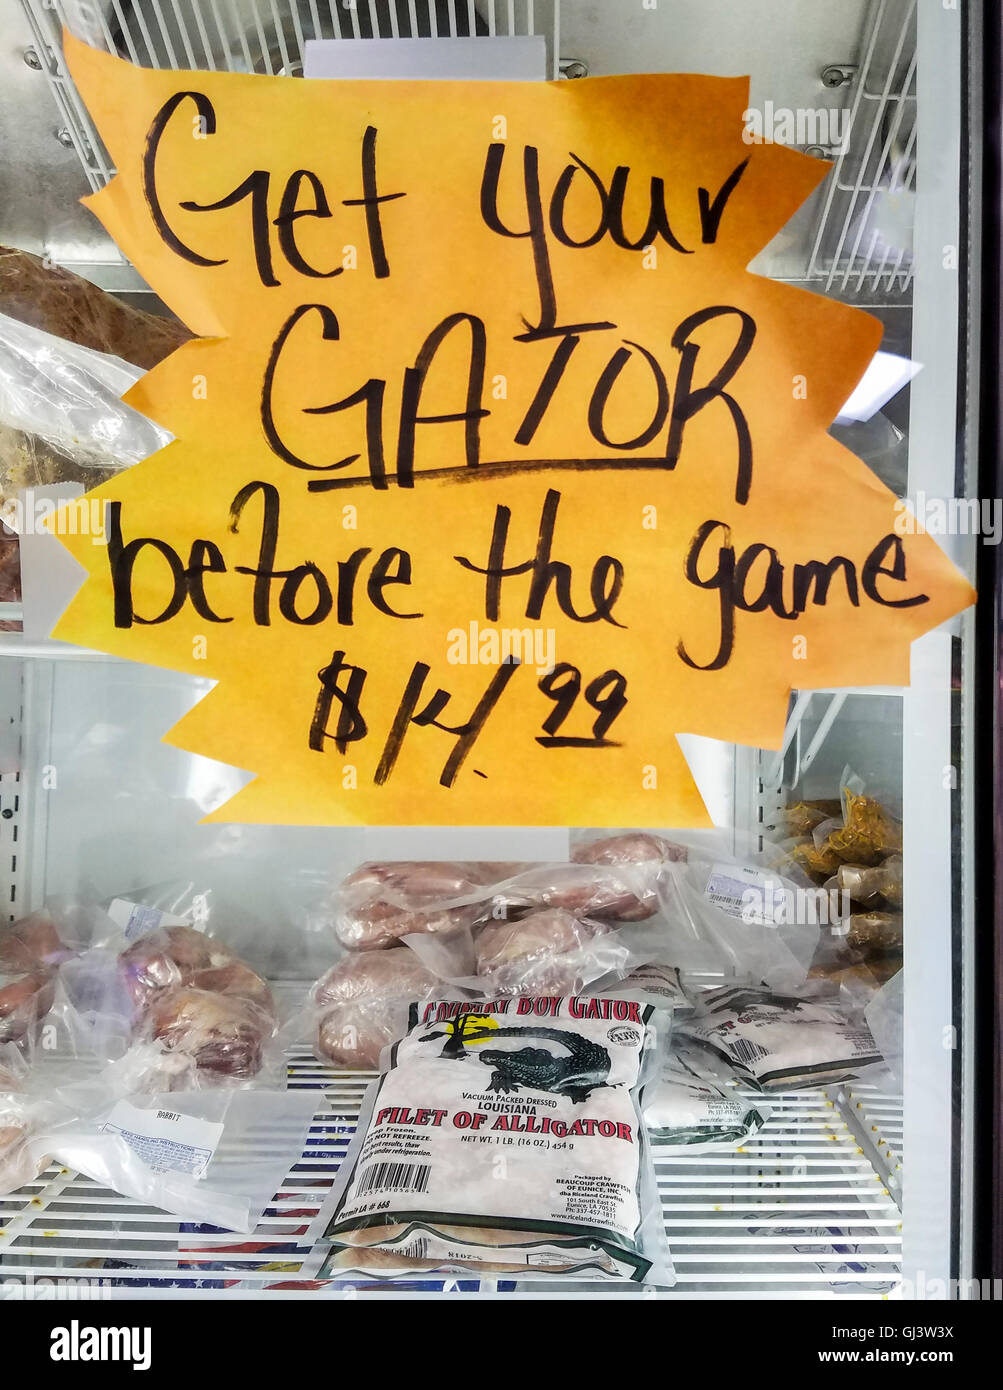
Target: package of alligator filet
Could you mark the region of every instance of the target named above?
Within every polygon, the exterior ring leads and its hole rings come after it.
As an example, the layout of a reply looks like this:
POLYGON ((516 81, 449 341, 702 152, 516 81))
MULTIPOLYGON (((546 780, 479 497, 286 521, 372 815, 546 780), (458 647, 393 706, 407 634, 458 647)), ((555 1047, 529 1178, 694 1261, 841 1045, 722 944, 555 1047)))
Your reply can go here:
POLYGON ((326 1208, 327 1276, 356 1271, 377 1279, 426 1269, 601 1279, 673 1282, 650 1157, 638 1106, 638 1089, 658 1065, 660 1048, 650 1007, 628 999, 571 995, 560 997, 519 996, 477 1001, 437 999, 411 1005, 408 1033, 384 1052, 382 1074, 367 1096, 360 1123, 326 1208))

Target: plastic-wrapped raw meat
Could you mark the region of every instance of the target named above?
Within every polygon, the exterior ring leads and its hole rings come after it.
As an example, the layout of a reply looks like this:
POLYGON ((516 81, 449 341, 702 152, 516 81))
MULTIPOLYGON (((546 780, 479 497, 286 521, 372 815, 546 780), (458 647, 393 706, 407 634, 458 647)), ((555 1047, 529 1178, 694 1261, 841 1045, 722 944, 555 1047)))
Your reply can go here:
POLYGON ((0 1057, 0 1196, 14 1191, 33 1179, 46 1166, 48 1159, 41 1157, 31 1158, 27 1143, 31 1130, 31 1107, 23 1093, 23 1071, 14 1058, 9 1066, 4 1058, 0 1057))
POLYGON ((38 912, 17 922, 0 928, 0 969, 19 970, 31 970, 40 966, 52 968, 72 954, 62 940, 51 916, 44 912, 38 912))
POLYGON ((330 970, 314 985, 311 995, 316 1018, 315 1046, 320 1056, 338 1067, 367 1068, 378 1066, 381 1050, 407 1029, 408 1003, 431 998, 442 982, 421 964, 408 947, 393 947, 381 952, 353 953, 330 970))
POLYGON ((495 916, 514 917, 529 909, 545 907, 565 910, 590 917, 625 922, 645 920, 658 911, 656 880, 650 860, 647 864, 624 863, 619 866, 587 863, 557 864, 531 868, 496 886, 491 899, 491 914, 495 916))
POLYGON ((52 973, 37 969, 28 973, 10 975, 0 974, 0 1043, 14 1042, 19 1043, 32 1034, 36 1026, 50 1010, 54 1001, 55 983, 52 973))
POLYGON ((646 864, 685 861, 688 856, 688 849, 649 832, 630 832, 623 834, 601 838, 575 847, 572 852, 572 861, 579 863, 613 865, 646 864))
POLYGON ((815 964, 809 972, 808 980, 824 980, 855 992, 864 991, 871 992, 877 990, 901 969, 901 958, 893 956, 879 956, 864 963, 844 958, 815 964))
POLYGON ((201 990, 244 999, 253 1003, 268 1013, 274 1013, 274 1001, 270 987, 264 979, 242 961, 235 960, 229 964, 196 973, 193 983, 201 990))
POLYGON ((366 863, 344 879, 336 895, 334 923, 336 933, 343 946, 355 950, 384 949, 409 934, 450 932, 473 924, 481 910, 478 902, 462 902, 484 891, 484 866, 430 862, 403 861, 394 863, 366 863))
POLYGON ((840 863, 840 857, 834 848, 825 840, 821 846, 816 846, 812 839, 808 839, 803 842, 791 845, 789 850, 790 858, 795 865, 806 873, 814 882, 820 882, 835 873, 840 863))
POLYGON ((384 952, 347 956, 317 981, 312 991, 315 1004, 319 1007, 337 1003, 349 1003, 378 996, 417 999, 423 996, 428 987, 441 983, 427 970, 407 947, 393 947, 384 952))
POLYGON ((491 995, 572 993, 596 974, 583 969, 592 942, 612 932, 608 925, 579 917, 562 908, 549 908, 534 912, 515 922, 492 922, 482 928, 475 942, 477 969, 485 993, 491 995))
POLYGON ((179 986, 161 993, 151 1008, 147 1024, 150 1037, 172 1054, 172 1059, 190 1061, 198 1073, 207 1074, 203 1079, 210 1080, 214 1077, 250 1079, 261 1070, 265 1045, 275 1028, 273 1016, 247 999, 179 986))
POLYGON ((846 864, 841 865, 836 873, 834 887, 845 893, 854 901, 869 905, 875 900, 881 898, 894 907, 902 907, 902 881, 903 869, 901 856, 892 856, 883 863, 874 867, 846 864))
POLYGON ((230 949, 194 928, 180 925, 155 930, 145 935, 120 954, 118 963, 137 1014, 142 1015, 165 989, 196 983, 200 974, 241 963, 230 949))

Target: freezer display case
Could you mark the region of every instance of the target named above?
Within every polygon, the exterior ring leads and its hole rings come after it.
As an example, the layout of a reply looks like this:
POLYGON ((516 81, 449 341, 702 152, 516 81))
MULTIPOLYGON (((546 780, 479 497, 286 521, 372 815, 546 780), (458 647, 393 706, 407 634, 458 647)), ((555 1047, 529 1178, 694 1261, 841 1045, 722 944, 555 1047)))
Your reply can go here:
MULTIPOLYGON (((103 187, 115 171, 63 60, 61 28, 145 67, 272 73, 300 82, 308 40, 339 46, 342 69, 359 40, 541 38, 545 77, 562 80, 649 71, 751 76, 749 136, 790 144, 832 165, 820 187, 752 266, 756 272, 868 310, 882 322, 888 379, 870 374, 831 431, 917 513, 968 577, 991 564, 999 523, 979 475, 980 242, 987 22, 978 0, 848 0, 835 7, 788 0, 584 4, 571 0, 104 0, 76 7, 68 0, 5 0, 5 31, 18 34, 4 103, 25 137, 4 136, 0 239, 78 273, 128 304, 160 310, 148 288, 75 199, 103 187)), ((910 686, 793 690, 781 749, 763 750, 684 735, 681 742, 711 815, 739 858, 783 845, 817 887, 839 877, 826 840, 861 795, 902 828, 864 867, 885 877, 854 899, 856 941, 818 964, 849 990, 899 981, 902 1039, 890 1042, 884 1079, 795 1087, 772 1095, 768 1121, 736 1148, 654 1151, 659 1200, 677 1277, 657 1296, 676 1299, 916 1299, 979 1296, 970 1282, 990 1276, 984 1150, 994 1082, 976 973, 992 943, 993 918, 975 897, 988 828, 979 783, 988 773, 976 718, 978 682, 989 681, 971 609, 913 643, 910 686)), ((1 604, 0 888, 4 921, 14 922, 52 902, 171 899, 212 903, 213 933, 239 940, 241 953, 291 1008, 332 959, 328 937, 314 928, 321 887, 368 860, 566 860, 569 828, 313 828, 199 823, 247 781, 247 774, 159 741, 208 688, 208 682, 49 640, 63 582, 22 538, 24 592, 1 604)), ((407 1278, 323 1277, 316 1219, 352 1137, 371 1074, 322 1064, 305 1044, 289 1044, 286 1085, 315 1099, 306 1142, 250 1236, 172 1215, 56 1163, 0 1200, 0 1279, 98 1282, 111 1298, 327 1298, 353 1287, 370 1297, 512 1297, 558 1290, 576 1297, 637 1297, 640 1287, 509 1271, 483 1278, 419 1271, 407 1278)), ((266 1149, 277 1141, 264 1122, 240 1140, 266 1149)))

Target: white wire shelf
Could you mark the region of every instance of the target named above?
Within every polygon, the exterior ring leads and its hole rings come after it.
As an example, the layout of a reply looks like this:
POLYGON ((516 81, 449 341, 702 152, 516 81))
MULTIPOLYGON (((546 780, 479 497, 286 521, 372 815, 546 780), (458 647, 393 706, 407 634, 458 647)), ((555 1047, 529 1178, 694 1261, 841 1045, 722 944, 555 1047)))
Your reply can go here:
MULTIPOLYGON (((859 1138, 860 1120, 851 1126, 847 1113, 862 1100, 892 1126, 902 1110, 897 1100, 863 1087, 841 1105, 820 1091, 790 1092, 770 1099, 775 1112, 759 1135, 738 1151, 689 1156, 655 1150, 659 1194, 677 1275, 677 1285, 658 1296, 685 1298, 770 1297, 796 1298, 887 1297, 899 1279, 902 1215, 881 1171, 877 1146, 859 1138)), ((306 1054, 295 1054, 289 1062, 289 1087, 316 1089, 319 1101, 304 1151, 251 1237, 179 1222, 176 1217, 121 1196, 72 1171, 52 1167, 20 1192, 0 1199, 0 1281, 86 1282, 89 1297, 275 1297, 414 1296, 445 1291, 492 1297, 530 1293, 535 1297, 557 1292, 553 1281, 435 1277, 420 1273, 410 1280, 368 1284, 357 1276, 321 1281, 315 1279, 325 1247, 311 1243, 310 1232, 354 1131, 369 1073, 334 1073, 306 1054)), ((640 1286, 561 1282, 564 1295, 646 1295, 640 1286)))
MULTIPOLYGON (((22 0, 37 54, 73 146, 92 190, 103 188, 115 171, 64 64, 60 34, 64 25, 94 45, 147 67, 248 72, 296 77, 302 74, 304 45, 308 39, 345 40, 372 38, 542 35, 547 43, 549 70, 555 78, 562 74, 560 0, 365 0, 195 0, 22 0)), ((916 0, 873 0, 866 10, 863 35, 847 34, 849 49, 857 48, 858 61, 849 67, 839 145, 807 147, 835 163, 819 200, 817 217, 803 248, 804 273, 795 281, 845 299, 905 302, 912 286, 912 206, 916 189, 916 0)), ((97 266, 87 272, 110 288, 145 289, 140 280, 130 281, 122 266, 97 266)), ((672 62, 668 55, 652 54, 653 67, 672 62)))

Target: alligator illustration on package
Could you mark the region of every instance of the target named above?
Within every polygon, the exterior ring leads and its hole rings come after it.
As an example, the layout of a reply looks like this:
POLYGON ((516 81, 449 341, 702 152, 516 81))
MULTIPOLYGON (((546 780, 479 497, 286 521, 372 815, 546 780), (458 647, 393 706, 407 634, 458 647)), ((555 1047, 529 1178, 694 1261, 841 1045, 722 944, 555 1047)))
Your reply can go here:
MULTIPOLYGON (((593 1090, 609 1085, 610 1055, 605 1048, 577 1033, 544 1027, 470 1027, 462 1026, 450 1034, 439 1056, 457 1058, 467 1055, 463 1044, 474 1044, 490 1039, 530 1037, 554 1041, 567 1050, 568 1055, 562 1056, 544 1048, 529 1046, 516 1050, 486 1049, 478 1051, 477 1056, 482 1063, 493 1068, 488 1090, 507 1094, 523 1088, 545 1091, 566 1096, 576 1103, 585 1101, 593 1090)), ((438 1030, 420 1040, 426 1042, 445 1035, 438 1030)))

